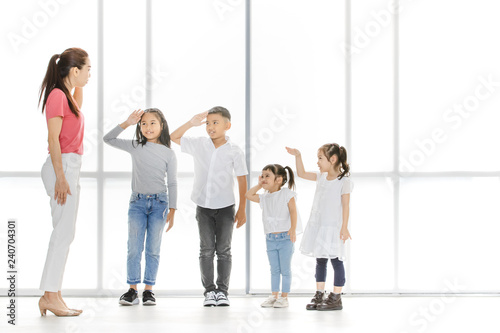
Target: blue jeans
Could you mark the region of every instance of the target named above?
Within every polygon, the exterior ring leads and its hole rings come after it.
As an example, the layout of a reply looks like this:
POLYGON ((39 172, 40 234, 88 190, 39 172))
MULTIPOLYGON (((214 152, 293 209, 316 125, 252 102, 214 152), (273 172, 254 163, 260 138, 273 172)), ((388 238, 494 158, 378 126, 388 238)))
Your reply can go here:
POLYGON ((271 272, 271 282, 272 292, 280 292, 280 277, 282 277, 282 293, 289 293, 292 279, 291 268, 291 262, 294 251, 294 243, 290 241, 290 236, 285 232, 276 234, 270 233, 266 235, 266 241, 267 251, 271 272))
POLYGON ((127 284, 132 285, 140 283, 141 279, 141 259, 144 248, 144 241, 146 235, 145 270, 143 283, 150 285, 155 285, 156 277, 159 265, 161 241, 166 220, 168 208, 168 197, 166 192, 148 195, 133 192, 130 198, 128 217, 128 243, 127 266, 127 284))

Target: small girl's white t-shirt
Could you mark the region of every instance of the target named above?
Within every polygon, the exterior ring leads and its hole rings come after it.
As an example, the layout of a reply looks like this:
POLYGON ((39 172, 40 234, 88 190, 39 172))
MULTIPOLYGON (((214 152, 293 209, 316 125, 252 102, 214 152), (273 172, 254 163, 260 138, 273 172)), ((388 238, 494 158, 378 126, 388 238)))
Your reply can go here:
MULTIPOLYGON (((259 194, 260 206, 262 209, 262 218, 264 227, 264 231, 267 235, 268 233, 287 232, 291 227, 291 223, 290 214, 288 206, 289 201, 293 198, 297 199, 297 193, 283 186, 280 190, 272 193, 266 191, 265 193, 259 194)), ((297 219, 296 234, 302 233, 302 225, 300 217, 297 211, 297 219)))

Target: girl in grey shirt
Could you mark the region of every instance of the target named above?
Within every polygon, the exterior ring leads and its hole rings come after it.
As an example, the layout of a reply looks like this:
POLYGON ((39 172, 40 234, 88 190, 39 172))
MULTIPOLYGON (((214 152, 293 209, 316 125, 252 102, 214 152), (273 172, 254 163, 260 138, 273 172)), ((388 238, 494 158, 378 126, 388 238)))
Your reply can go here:
POLYGON ((127 283, 131 288, 120 297, 119 303, 123 305, 139 304, 137 289, 137 284, 141 282, 141 259, 145 242, 146 246, 145 258, 146 262, 143 282, 146 286, 143 295, 143 305, 156 305, 152 289, 155 284, 158 269, 161 241, 165 224, 169 224, 167 232, 172 228, 174 221, 174 215, 177 208, 177 163, 175 153, 170 147, 170 136, 167 122, 162 112, 154 107, 143 111, 139 110, 134 111, 125 122, 117 126, 104 136, 104 142, 112 146, 125 151, 131 154, 133 163, 132 174, 132 194, 130 198, 128 217, 127 283), (118 135, 128 127, 137 124, 136 131, 136 140, 129 140, 117 139, 118 135), (165 173, 167 177, 167 187, 165 183, 165 173))

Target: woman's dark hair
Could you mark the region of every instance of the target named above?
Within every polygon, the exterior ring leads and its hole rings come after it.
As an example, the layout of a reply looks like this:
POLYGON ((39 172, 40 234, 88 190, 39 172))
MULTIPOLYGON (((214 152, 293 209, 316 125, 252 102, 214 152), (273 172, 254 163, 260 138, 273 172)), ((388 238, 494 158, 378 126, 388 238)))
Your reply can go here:
POLYGON ((42 113, 43 113, 49 95, 54 88, 57 88, 63 91, 66 96, 71 112, 77 117, 79 117, 78 107, 74 101, 64 82, 64 80, 68 75, 72 67, 76 67, 81 70, 86 63, 88 56, 87 52, 79 48, 70 48, 65 50, 62 54, 56 54, 51 57, 48 65, 46 74, 40 88, 39 106, 43 96, 42 113))
MULTIPOLYGON (((155 108, 149 108, 144 111, 143 117, 147 113, 151 113, 155 115, 158 120, 161 124, 161 133, 158 139, 159 143, 164 145, 170 148, 171 144, 169 129, 166 119, 163 114, 159 109, 155 108)), ((142 116, 141 119, 137 124, 136 131, 135 135, 137 144, 142 144, 143 146, 147 143, 147 138, 142 135, 141 126, 142 116)))
POLYGON ((288 166, 284 167, 278 164, 270 164, 265 166, 262 170, 266 170, 270 171, 276 176, 281 176, 282 178, 282 183, 280 187, 284 185, 288 182, 288 188, 290 189, 294 189, 295 187, 293 170, 288 166), (288 175, 290 176, 287 176, 287 170, 288 171, 288 175))
POLYGON ((324 154, 329 161, 333 155, 337 155, 338 158, 337 163, 334 167, 337 168, 341 163, 341 173, 337 179, 341 179, 345 176, 350 176, 350 167, 347 161, 347 152, 345 148, 335 143, 330 143, 324 145, 319 148, 324 154))

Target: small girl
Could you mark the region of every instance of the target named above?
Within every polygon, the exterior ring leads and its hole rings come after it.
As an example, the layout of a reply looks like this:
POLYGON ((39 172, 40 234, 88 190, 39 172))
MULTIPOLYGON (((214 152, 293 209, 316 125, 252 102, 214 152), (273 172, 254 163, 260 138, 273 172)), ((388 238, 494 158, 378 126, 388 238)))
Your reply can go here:
POLYGON ((310 304, 306 305, 307 310, 342 310, 341 292, 345 282, 345 274, 343 262, 345 258, 344 242, 351 238, 348 230, 349 208, 350 193, 352 192, 353 185, 349 177, 350 168, 347 162, 347 153, 345 148, 335 143, 322 145, 318 150, 318 161, 319 173, 305 172, 300 152, 296 149, 286 147, 287 151, 296 157, 297 176, 309 180, 316 181, 317 185, 310 217, 304 233, 300 249, 303 254, 316 258, 316 279, 317 291, 310 304), (334 270, 334 291, 325 299, 324 294, 328 259, 330 259, 334 270))
POLYGON ((271 164, 264 167, 261 175, 258 184, 250 189, 246 194, 246 198, 251 201, 259 203, 262 209, 262 218, 264 226, 264 231, 266 235, 266 244, 268 257, 271 269, 271 277, 272 295, 260 306, 265 307, 283 308, 289 306, 287 297, 290 290, 292 276, 291 273, 291 261, 294 250, 294 244, 296 240, 296 234, 301 232, 301 227, 297 225, 298 216, 296 206, 296 193, 290 190, 294 187, 294 177, 292 169, 288 166, 284 167, 278 164, 271 164), (281 297, 278 298, 280 287, 280 274, 282 279, 282 290, 281 297), (262 194, 256 194, 262 187, 266 191, 262 194), (288 182, 288 188, 281 187, 288 182))
POLYGON ((125 151, 131 154, 133 163, 132 174, 132 194, 130 198, 128 217, 127 283, 131 288, 120 297, 119 303, 123 305, 131 305, 139 303, 137 292, 137 284, 141 282, 141 260, 146 233, 145 271, 143 283, 147 284, 143 293, 143 305, 155 305, 156 303, 152 289, 155 284, 159 263, 161 241, 165 224, 169 223, 167 232, 173 227, 177 198, 177 163, 175 153, 170 147, 170 136, 167 122, 162 112, 154 107, 144 111, 138 110, 134 111, 125 122, 117 126, 104 136, 104 142, 112 146, 125 151), (136 124, 136 140, 126 140, 116 138, 126 128, 136 124), (165 183, 165 174, 167 174, 168 192, 165 183))

